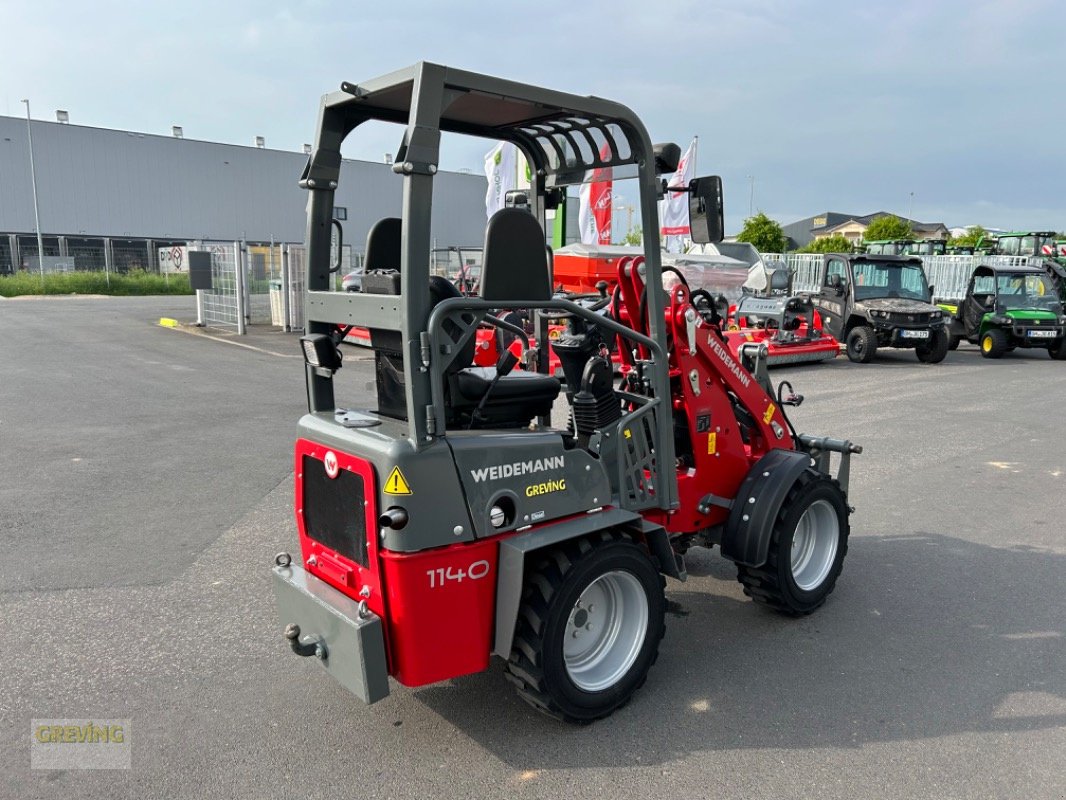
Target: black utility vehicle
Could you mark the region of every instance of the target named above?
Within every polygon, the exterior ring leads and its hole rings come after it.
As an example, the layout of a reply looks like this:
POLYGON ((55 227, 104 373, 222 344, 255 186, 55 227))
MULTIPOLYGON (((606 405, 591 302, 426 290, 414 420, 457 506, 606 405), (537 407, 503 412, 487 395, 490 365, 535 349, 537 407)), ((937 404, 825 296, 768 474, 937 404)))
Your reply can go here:
POLYGON ((822 317, 824 327, 839 340, 846 343, 847 356, 854 362, 865 363, 872 361, 879 347, 907 348, 914 349, 919 360, 925 363, 938 363, 944 359, 948 351, 949 340, 945 327, 944 312, 931 302, 931 291, 919 258, 884 255, 854 254, 826 254, 823 266, 821 288, 812 298, 822 317))

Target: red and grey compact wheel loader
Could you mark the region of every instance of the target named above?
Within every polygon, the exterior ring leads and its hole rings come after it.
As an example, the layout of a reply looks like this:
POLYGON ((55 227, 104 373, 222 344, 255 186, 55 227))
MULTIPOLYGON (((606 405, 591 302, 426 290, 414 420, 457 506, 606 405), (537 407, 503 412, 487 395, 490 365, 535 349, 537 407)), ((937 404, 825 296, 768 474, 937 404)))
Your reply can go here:
POLYGON ((841 571, 849 536, 848 472, 851 454, 862 450, 847 441, 796 433, 784 410, 803 398, 773 389, 767 377, 765 343, 731 352, 714 307, 697 306, 683 279, 664 288, 658 240, 650 237, 641 256, 621 259, 611 301, 588 303, 553 293, 552 259, 544 235, 546 212, 564 200, 566 187, 595 174, 636 180, 644 230, 657 229, 657 202, 667 191, 688 193, 694 240, 715 241, 722 237, 722 181, 712 176, 669 191, 662 176, 676 171, 680 150, 675 144, 653 146, 641 121, 625 106, 422 62, 363 84, 346 83, 322 100, 315 143, 299 184, 309 192, 304 352, 309 410, 299 423, 294 466, 299 555, 277 554, 273 570, 282 634, 293 652, 316 661, 364 702, 373 703, 390 693, 390 679, 412 688, 485 670, 495 654, 522 698, 546 714, 580 724, 604 717, 626 703, 646 679, 664 633, 665 579, 686 580, 684 555, 689 546, 719 546, 751 599, 789 615, 806 615, 825 603, 841 571), (442 131, 508 141, 521 149, 532 169, 528 208, 503 208, 487 221, 479 296, 463 296, 449 281, 429 274, 433 193, 442 131), (402 125, 402 143, 392 167, 403 187, 402 217, 381 219, 369 229, 361 292, 330 293, 330 243, 343 140, 365 121, 402 125), (377 391, 369 409, 335 399, 335 375, 342 365, 339 343, 349 325, 367 328, 373 349, 377 391), (506 327, 505 315, 516 308, 533 315, 539 328, 521 371, 509 350, 494 367, 474 366, 474 348, 479 325, 506 327), (563 381, 547 373, 549 346, 562 365, 563 381), (547 319, 569 320, 562 336, 546 336, 547 319), (618 378, 611 364, 611 349, 624 354, 618 378))

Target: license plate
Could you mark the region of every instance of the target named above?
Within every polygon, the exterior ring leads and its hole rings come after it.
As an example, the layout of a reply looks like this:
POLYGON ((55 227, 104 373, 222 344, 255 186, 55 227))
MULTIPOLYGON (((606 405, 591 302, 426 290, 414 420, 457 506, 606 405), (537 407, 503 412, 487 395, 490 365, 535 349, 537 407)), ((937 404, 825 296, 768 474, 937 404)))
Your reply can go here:
POLYGON ((1057 332, 1053 330, 1029 330, 1026 336, 1033 338, 1056 338, 1057 332))
POLYGON ((900 333, 901 338, 906 338, 925 339, 929 338, 929 330, 901 330, 900 333))

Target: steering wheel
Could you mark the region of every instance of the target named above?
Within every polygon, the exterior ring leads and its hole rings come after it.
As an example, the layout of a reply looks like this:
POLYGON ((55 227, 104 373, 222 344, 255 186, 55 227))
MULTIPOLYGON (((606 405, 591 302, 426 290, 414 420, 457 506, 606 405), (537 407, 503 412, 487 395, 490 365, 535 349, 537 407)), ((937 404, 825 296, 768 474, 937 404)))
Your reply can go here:
POLYGON ((706 322, 720 327, 724 319, 719 308, 719 300, 725 302, 723 296, 713 297, 707 290, 700 288, 690 291, 690 299, 693 305, 706 322), (697 302, 700 300, 704 301, 703 303, 697 302))

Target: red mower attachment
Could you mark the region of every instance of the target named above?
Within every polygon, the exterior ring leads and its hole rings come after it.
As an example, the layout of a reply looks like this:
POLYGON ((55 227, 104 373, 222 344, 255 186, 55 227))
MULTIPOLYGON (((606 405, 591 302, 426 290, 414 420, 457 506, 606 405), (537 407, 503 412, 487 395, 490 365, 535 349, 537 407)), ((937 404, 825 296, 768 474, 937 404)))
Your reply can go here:
POLYGON ((777 366, 800 363, 820 362, 834 358, 839 354, 839 342, 823 328, 821 318, 808 297, 798 296, 757 297, 748 295, 729 308, 727 336, 731 351, 739 357, 740 346, 748 343, 765 344, 768 350, 767 366, 777 366))

